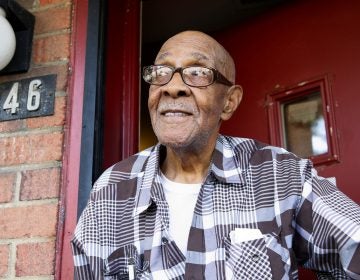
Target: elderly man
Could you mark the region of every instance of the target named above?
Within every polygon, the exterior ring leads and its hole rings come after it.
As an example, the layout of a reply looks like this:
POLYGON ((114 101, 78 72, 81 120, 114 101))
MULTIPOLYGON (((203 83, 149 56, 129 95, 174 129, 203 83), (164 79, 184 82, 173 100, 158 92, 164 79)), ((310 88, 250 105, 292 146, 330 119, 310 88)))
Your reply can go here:
POLYGON ((235 68, 233 60, 225 49, 212 38, 201 32, 187 31, 178 34, 166 41, 160 50, 153 65, 144 68, 143 77, 150 84, 148 104, 153 128, 159 140, 159 144, 112 166, 95 183, 89 202, 80 219, 72 242, 77 279, 297 279, 297 265, 317 270, 325 279, 360 279, 360 208, 340 192, 333 184, 317 176, 308 160, 301 159, 281 148, 271 147, 252 140, 218 135, 221 122, 229 119, 241 101, 243 89, 235 83, 235 68))

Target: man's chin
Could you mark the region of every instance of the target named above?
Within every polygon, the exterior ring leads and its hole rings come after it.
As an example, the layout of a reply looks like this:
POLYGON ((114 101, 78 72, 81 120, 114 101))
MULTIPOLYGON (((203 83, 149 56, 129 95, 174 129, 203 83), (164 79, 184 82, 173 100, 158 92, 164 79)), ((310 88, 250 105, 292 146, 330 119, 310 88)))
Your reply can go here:
POLYGON ((185 148, 185 147, 189 146, 189 143, 185 141, 173 140, 159 140, 160 143, 165 146, 171 148, 177 149, 181 148, 185 148))
POLYGON ((191 138, 192 137, 184 137, 184 135, 175 135, 173 136, 166 136, 158 137, 158 139, 161 144, 170 148, 178 149, 179 148, 185 148, 191 145, 193 142, 191 138))
POLYGON ((158 137, 159 143, 171 149, 181 151, 198 151, 203 149, 208 146, 209 146, 209 138, 207 137, 195 137, 191 135, 179 135, 176 137, 158 137))

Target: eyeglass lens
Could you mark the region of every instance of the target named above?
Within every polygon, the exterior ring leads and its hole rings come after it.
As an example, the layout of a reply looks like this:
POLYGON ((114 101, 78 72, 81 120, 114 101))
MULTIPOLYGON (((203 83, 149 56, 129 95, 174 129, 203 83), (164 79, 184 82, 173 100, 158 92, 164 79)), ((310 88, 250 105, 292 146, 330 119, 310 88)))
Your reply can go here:
POLYGON ((184 82, 190 85, 201 86, 205 86, 211 84, 213 81, 214 74, 212 70, 207 68, 201 67, 189 67, 182 70, 182 76, 184 80, 184 82))
POLYGON ((214 80, 214 71, 211 69, 205 67, 195 66, 188 67, 175 69, 170 67, 164 66, 150 66, 144 68, 144 72, 143 76, 145 81, 151 84, 158 85, 164 85, 170 81, 175 72, 180 72, 181 75, 184 82, 185 83, 191 86, 206 86, 211 84, 214 80))

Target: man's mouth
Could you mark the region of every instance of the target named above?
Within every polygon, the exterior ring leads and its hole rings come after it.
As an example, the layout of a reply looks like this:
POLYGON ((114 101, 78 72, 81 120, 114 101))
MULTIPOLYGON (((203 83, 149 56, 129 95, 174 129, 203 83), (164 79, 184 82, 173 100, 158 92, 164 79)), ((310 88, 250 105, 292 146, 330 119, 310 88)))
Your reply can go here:
POLYGON ((183 117, 191 115, 191 113, 183 111, 173 110, 175 111, 171 110, 168 110, 161 112, 161 116, 162 115, 166 117, 183 117))

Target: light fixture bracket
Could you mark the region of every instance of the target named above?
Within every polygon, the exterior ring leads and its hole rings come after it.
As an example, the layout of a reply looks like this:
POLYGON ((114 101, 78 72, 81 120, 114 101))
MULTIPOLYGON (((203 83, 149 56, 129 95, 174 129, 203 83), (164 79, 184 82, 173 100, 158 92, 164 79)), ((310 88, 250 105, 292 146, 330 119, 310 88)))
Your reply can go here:
POLYGON ((10 62, 5 68, 0 71, 0 75, 4 75, 11 74, 27 72, 29 70, 31 58, 32 47, 32 43, 34 31, 35 19, 34 15, 33 15, 21 6, 14 0, 0 0, 0 6, 6 11, 7 19, 11 25, 14 30, 16 39, 16 48, 14 56, 10 62))

